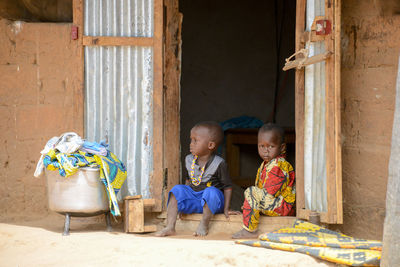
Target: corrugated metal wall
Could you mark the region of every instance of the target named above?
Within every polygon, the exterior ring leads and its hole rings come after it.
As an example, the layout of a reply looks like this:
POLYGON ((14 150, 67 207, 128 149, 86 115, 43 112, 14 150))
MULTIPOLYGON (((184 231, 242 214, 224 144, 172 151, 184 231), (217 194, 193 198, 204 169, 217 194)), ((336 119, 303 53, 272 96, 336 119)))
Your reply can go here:
POLYGON ((152 37, 154 30, 154 2, 151 0, 85 0, 85 8, 84 12, 85 20, 84 34, 90 36, 110 36, 133 37, 152 37))
MULTIPOLYGON (((304 136, 304 179, 305 197, 306 201, 305 205, 306 209, 322 212, 327 212, 327 193, 326 158, 326 120, 325 113, 326 109, 325 96, 325 62, 321 62, 313 65, 306 66, 305 71, 305 118, 304 125, 305 129, 304 136)), ((324 0, 308 0, 306 12, 306 27, 307 31, 311 31, 311 26, 316 16, 324 16, 325 12, 325 4, 324 0)), ((325 47, 324 42, 309 43, 308 49, 310 50, 309 56, 317 55, 325 52, 325 47)))
MULTIPOLYGON (((153 47, 118 46, 86 46, 85 51, 85 138, 92 141, 98 141, 108 138, 110 150, 120 158, 126 166, 128 171, 128 177, 121 191, 121 196, 141 194, 145 198, 150 197, 149 184, 150 171, 153 167, 152 141, 153 113, 153 47)), ((153 0, 86 0, 84 14, 84 35, 92 36, 152 37, 154 30, 153 0)))

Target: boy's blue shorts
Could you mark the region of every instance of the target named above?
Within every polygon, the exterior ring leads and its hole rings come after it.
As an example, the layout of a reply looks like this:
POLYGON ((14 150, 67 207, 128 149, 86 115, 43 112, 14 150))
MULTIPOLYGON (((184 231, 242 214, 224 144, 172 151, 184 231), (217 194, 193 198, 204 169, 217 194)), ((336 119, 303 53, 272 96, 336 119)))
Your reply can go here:
POLYGON ((220 213, 224 212, 224 195, 221 190, 220 190, 215 187, 208 187, 204 190, 197 192, 193 190, 190 186, 186 185, 175 185, 169 193, 169 198, 173 193, 176 199, 178 207, 178 211, 186 214, 199 213, 203 213, 203 207, 205 203, 206 203, 213 214, 220 213))

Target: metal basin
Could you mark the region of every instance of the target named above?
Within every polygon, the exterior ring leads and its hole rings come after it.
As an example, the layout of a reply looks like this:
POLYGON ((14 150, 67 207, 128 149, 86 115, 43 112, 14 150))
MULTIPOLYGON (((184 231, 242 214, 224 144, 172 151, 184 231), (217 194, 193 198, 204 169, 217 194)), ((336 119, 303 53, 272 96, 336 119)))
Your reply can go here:
POLYGON ((48 198, 49 209, 62 214, 68 214, 72 216, 94 216, 109 211, 109 202, 105 188, 99 177, 100 172, 99 169, 91 168, 80 168, 77 173, 69 177, 63 177, 59 175, 58 171, 46 171, 48 198))

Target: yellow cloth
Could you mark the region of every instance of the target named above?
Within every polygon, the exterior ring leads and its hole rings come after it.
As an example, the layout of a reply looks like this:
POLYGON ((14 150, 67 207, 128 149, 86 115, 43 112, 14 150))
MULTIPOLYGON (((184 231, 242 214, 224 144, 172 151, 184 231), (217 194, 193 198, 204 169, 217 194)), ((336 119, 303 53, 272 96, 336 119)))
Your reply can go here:
POLYGON ((379 266, 381 255, 382 243, 378 241, 352 238, 352 237, 306 222, 297 219, 292 227, 280 229, 276 231, 260 235, 260 241, 248 240, 238 241, 235 243, 258 247, 262 247, 287 251, 299 252, 332 262, 342 264, 353 266, 379 266))

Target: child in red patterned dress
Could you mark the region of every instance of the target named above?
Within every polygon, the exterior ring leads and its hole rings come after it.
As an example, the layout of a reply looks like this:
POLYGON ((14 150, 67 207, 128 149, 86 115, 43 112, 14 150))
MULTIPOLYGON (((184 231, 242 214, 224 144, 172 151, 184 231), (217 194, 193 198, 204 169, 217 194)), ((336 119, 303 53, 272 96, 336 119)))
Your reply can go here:
POLYGON ((287 216, 294 215, 295 191, 295 176, 293 168, 290 163, 285 160, 286 146, 284 139, 284 130, 276 124, 269 123, 262 126, 258 133, 258 152, 263 161, 258 171, 255 186, 248 187, 244 194, 246 198, 242 207, 243 211, 243 229, 235 233, 231 238, 253 238, 258 236, 257 228, 259 221, 260 213, 270 216, 287 216))

